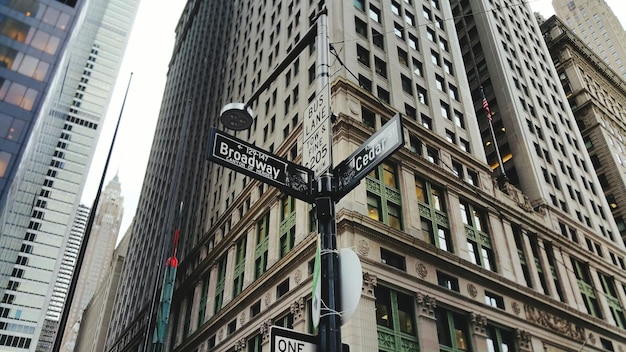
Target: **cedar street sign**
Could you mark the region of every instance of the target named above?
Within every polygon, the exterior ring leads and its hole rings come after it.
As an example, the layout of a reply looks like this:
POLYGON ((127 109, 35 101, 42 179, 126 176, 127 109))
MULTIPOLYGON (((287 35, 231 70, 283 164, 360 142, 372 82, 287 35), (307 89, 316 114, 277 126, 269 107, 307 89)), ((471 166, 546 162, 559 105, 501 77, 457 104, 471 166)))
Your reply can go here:
POLYGON ((276 187, 287 194, 310 203, 312 199, 311 189, 313 178, 313 172, 309 169, 264 151, 257 147, 212 128, 209 143, 209 154, 208 159, 229 168, 276 187))
POLYGON ((404 144, 402 129, 401 115, 397 114, 383 126, 352 154, 338 165, 333 171, 334 177, 337 181, 337 185, 335 197, 336 202, 358 185, 361 179, 382 162, 385 158, 398 149, 404 144))
POLYGON ((317 352, 317 338, 316 336, 303 333, 273 325, 270 328, 270 352, 317 352))

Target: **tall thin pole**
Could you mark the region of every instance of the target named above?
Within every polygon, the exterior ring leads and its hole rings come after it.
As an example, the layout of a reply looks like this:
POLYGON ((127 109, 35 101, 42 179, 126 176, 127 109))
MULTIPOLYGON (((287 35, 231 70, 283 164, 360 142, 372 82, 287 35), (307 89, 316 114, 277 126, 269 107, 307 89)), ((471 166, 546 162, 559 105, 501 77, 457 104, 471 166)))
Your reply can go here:
POLYGON ((109 150, 95 198, 91 209, 77 258, 72 277, 68 290, 67 296, 57 330, 54 344, 53 351, 60 351, 65 328, 73 300, 81 268, 87 247, 97 208, 102 191, 105 178, 107 172, 121 120, 133 73, 131 72, 115 129, 109 149, 109 150))
MULTIPOLYGON (((339 260, 337 248, 335 205, 332 173, 330 171, 319 176, 317 187, 317 192, 315 201, 318 229, 321 239, 321 288, 322 310, 320 318, 318 352, 336 352, 341 351, 341 317, 339 313, 341 309, 340 293, 339 260)), ((317 28, 317 90, 319 95, 325 89, 328 93, 328 104, 330 104, 329 47, 327 9, 325 8, 319 13, 317 28)), ((332 136, 329 151, 331 163, 329 169, 332 170, 332 136)), ((328 128, 328 133, 331 134, 331 128, 328 128)))
POLYGON ((480 89, 482 100, 483 109, 485 110, 488 120, 491 135, 494 146, 498 160, 500 170, 502 174, 504 181, 507 178, 504 167, 497 141, 493 128, 491 111, 482 86, 481 85, 480 89))

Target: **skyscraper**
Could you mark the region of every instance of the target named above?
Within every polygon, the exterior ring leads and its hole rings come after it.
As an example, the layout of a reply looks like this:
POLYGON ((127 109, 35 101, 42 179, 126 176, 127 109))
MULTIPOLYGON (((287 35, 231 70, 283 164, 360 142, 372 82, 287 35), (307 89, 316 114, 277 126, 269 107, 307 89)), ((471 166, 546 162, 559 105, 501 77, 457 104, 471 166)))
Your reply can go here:
POLYGON ((68 286, 72 279, 81 245, 87 225, 90 212, 90 208, 81 204, 78 208, 72 223, 68 240, 64 250, 59 270, 53 286, 52 294, 47 309, 41 333, 37 343, 37 350, 44 351, 49 350, 54 342, 55 336, 58 326, 58 322, 63 310, 68 291, 68 286))
POLYGON ((624 80, 626 80, 626 39, 626 33, 618 18, 604 0, 586 0, 582 1, 560 0, 553 0, 552 2, 556 15, 564 21, 574 34, 578 35, 587 46, 624 80))
POLYGON ((111 264, 104 279, 97 288, 92 298, 81 314, 80 319, 80 323, 65 327, 67 332, 69 330, 77 336, 71 336, 70 341, 75 337, 75 345, 73 346, 71 341, 69 345, 63 344, 63 351, 69 351, 73 347, 75 351, 88 352, 96 352, 103 351, 114 301, 115 295, 119 282, 120 274, 128 246, 128 242, 129 236, 125 235, 116 248, 113 254, 111 264))
MULTIPOLYGON (((60 270, 64 250, 69 238, 71 221, 76 213, 103 121, 137 9, 138 1, 112 1, 92 1, 85 7, 75 33, 63 56, 63 62, 55 72, 54 82, 48 90, 43 103, 37 107, 37 122, 13 182, 0 220, 2 227, 0 266, 0 283, 4 299, 1 304, 3 323, 0 327, 0 345, 7 345, 17 350, 34 350, 49 307, 52 301, 54 283, 60 270)), ((65 2, 53 1, 49 3, 29 2, 43 10, 63 7, 65 2)), ((54 313, 49 318, 56 319, 54 313)))
POLYGON ((66 45, 71 35, 84 1, 27 0, 23 1, 10 1, 0 4, 0 35, 2 39, 0 47, 0 210, 4 208, 9 190, 40 112, 59 66, 66 45))
MULTIPOLYGON (((609 205, 610 210, 617 223, 622 238, 626 238, 626 209, 623 205, 626 194, 626 176, 624 164, 626 157, 624 153, 624 139, 626 132, 622 122, 626 117, 626 82, 599 57, 557 17, 553 16, 542 24, 541 28, 555 65, 561 83, 577 123, 581 131, 585 147, 590 154, 591 161, 609 205)), ((614 261, 622 260, 622 258, 609 251, 609 257, 614 261)))
POLYGON ((623 256, 624 246, 612 217, 606 217, 608 207, 540 31, 528 5, 504 0, 477 1, 388 0, 258 2, 250 0, 217 9, 207 2, 189 1, 177 27, 177 37, 153 147, 107 341, 107 351, 135 351, 150 345, 163 267, 158 267, 171 252, 173 228, 180 228, 179 263, 165 349, 173 351, 267 351, 272 324, 313 334, 311 290, 317 231, 313 207, 245 175, 206 161, 208 127, 224 128, 215 119, 224 103, 250 100, 256 115, 249 131, 229 132, 261 149, 302 165, 305 108, 316 99, 316 50, 330 50, 333 165, 338 165, 397 112, 402 113, 405 145, 368 174, 336 207, 337 241, 340 248, 352 248, 359 256, 363 273, 360 301, 352 317, 341 328, 343 340, 354 351, 570 351, 582 347, 614 349, 624 348, 625 272, 606 257, 607 250, 623 256), (285 66, 279 63, 303 39, 322 7, 328 7, 330 49, 311 45, 285 66), (283 70, 268 87, 263 84, 278 66, 283 70), (191 99, 190 113, 185 113, 185 99, 191 99), (258 96, 254 94, 258 87, 267 87, 258 96))
POLYGON ((74 293, 74 297, 65 330, 56 332, 64 335, 62 347, 74 344, 71 330, 75 328, 83 311, 91 299, 98 286, 109 270, 123 215, 123 198, 121 194, 121 186, 117 174, 105 188, 96 211, 95 217, 84 259, 80 268, 72 268, 74 274, 80 273, 78 282, 74 293))

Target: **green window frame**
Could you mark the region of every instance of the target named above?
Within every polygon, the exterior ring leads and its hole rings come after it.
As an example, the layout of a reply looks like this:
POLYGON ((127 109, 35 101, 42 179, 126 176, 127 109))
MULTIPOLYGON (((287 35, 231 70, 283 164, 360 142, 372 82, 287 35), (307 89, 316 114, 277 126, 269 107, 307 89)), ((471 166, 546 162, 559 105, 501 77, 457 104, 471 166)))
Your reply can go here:
POLYGON ((535 266, 543 292, 545 295, 549 295, 549 292, 547 284, 546 276, 544 268, 540 259, 538 238, 537 238, 536 234, 529 234, 529 238, 534 259, 535 266))
POLYGON ((202 285, 200 299, 198 312, 197 327, 198 329, 204 323, 204 319, 206 314, 206 310, 208 297, 209 279, 208 273, 202 280, 202 285))
POLYGON ((512 228, 515 242, 517 251, 521 266, 525 282, 527 287, 533 288, 533 284, 531 279, 530 270, 528 264, 528 262, 523 243, 523 237, 524 235, 520 226, 516 224, 512 224, 512 228))
POLYGON ((466 317, 458 313, 450 311, 440 307, 436 307, 435 312, 438 338, 441 352, 468 352, 472 351, 469 329, 469 325, 466 317))
POLYGON ((554 284, 558 297, 561 302, 565 302, 563 291, 558 271, 556 269, 556 263, 555 265, 556 260, 554 256, 553 246, 549 243, 544 242, 544 245, 548 260, 548 263, 550 267, 550 271, 551 271, 554 284))
POLYGON ((419 208, 420 219, 422 231, 427 234, 430 243, 439 248, 452 253, 454 253, 453 244, 445 199, 445 195, 442 187, 433 184, 416 175, 415 178, 415 187, 419 208))
POLYGON ((609 308, 610 312, 614 319, 616 324, 619 328, 626 329, 626 317, 624 313, 624 310, 619 300, 617 291, 614 280, 610 277, 598 271, 598 275, 603 289, 604 295, 607 301, 609 308))
POLYGON ((602 319, 603 317, 595 292, 595 289, 592 282, 588 265, 579 261, 573 257, 571 257, 571 263, 577 280, 578 286, 588 314, 602 319))
POLYGON ((393 352, 397 351, 410 352, 415 352, 419 351, 419 343, 417 335, 417 330, 414 301, 414 297, 388 288, 383 286, 375 286, 376 308, 375 312, 376 316, 378 343, 378 351, 383 352, 393 352))
POLYGON ((281 199, 281 221, 279 226, 280 258, 283 258, 293 247, 295 243, 296 223, 295 198, 291 196, 286 196, 281 199))
POLYGON ((279 317, 274 321, 274 325, 289 329, 292 329, 293 327, 294 318, 292 313, 288 313, 284 315, 279 317))
POLYGON ((185 304, 185 316, 183 326, 183 339, 187 337, 188 336, 191 324, 191 319, 193 304, 193 292, 192 292, 187 296, 185 304))
POLYGON ((225 256, 218 261, 217 267, 218 271, 217 276, 215 296, 214 307, 214 311, 215 313, 221 310, 223 302, 224 296, 225 279, 226 275, 227 261, 227 257, 225 256))
POLYGON ((366 180, 368 216, 373 219, 380 221, 396 229, 403 230, 402 217, 402 209, 401 194, 398 185, 397 170, 394 164, 388 162, 384 162, 375 168, 367 175, 366 180))
POLYGON ((511 331, 490 325, 486 326, 487 339, 487 343, 488 351, 493 352, 504 352, 515 351, 515 340, 514 335, 511 331))
POLYGON ((243 285, 245 268, 245 262, 247 241, 247 237, 245 235, 241 238, 240 238, 236 245, 235 262, 233 286, 233 298, 237 296, 241 293, 243 289, 243 285))
POLYGON ((248 339, 247 344, 247 352, 262 352, 262 336, 260 333, 255 335, 248 339))
POLYGON ((465 200, 461 199, 459 204, 461 213, 462 220, 464 224, 467 241, 467 247, 470 254, 470 260, 475 264, 492 271, 496 272, 495 254, 493 248, 487 225, 487 212, 465 200))
POLYGON ((268 254, 269 232, 269 212, 264 215, 257 222, 257 233, 256 237, 255 258, 255 280, 259 278, 266 271, 267 267, 268 254))

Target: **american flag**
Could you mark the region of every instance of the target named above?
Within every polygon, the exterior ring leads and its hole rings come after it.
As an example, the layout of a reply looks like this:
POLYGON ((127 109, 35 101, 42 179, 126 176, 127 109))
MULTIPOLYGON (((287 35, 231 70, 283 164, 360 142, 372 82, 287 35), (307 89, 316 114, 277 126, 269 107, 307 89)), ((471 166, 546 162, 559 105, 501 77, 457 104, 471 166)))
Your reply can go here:
POLYGON ((492 117, 489 106, 488 102, 484 93, 484 91, 482 87, 481 88, 482 102, 483 108, 485 111, 490 122, 492 121, 492 117))

